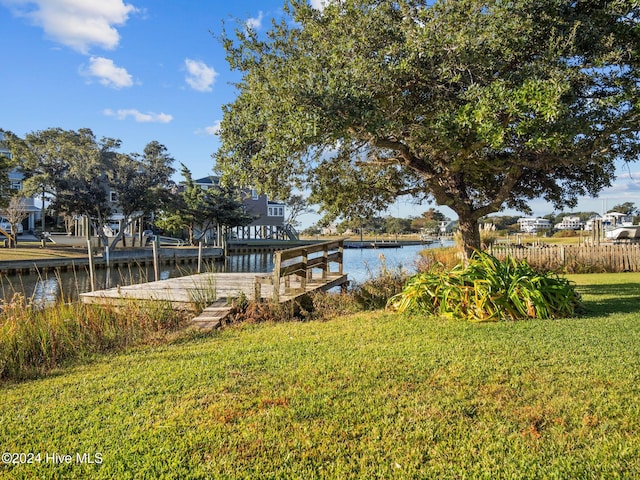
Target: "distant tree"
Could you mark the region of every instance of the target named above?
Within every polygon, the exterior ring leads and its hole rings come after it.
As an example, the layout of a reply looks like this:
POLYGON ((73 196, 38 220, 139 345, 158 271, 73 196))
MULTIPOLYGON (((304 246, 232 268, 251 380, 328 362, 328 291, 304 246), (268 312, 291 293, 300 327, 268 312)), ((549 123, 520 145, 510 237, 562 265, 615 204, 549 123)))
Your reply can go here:
POLYGON ((411 219, 405 218, 400 218, 388 216, 389 217, 385 217, 384 233, 391 234, 401 234, 408 233, 411 229, 411 219))
POLYGON ((638 210, 633 202, 624 202, 624 203, 617 205, 616 205, 609 210, 609 212, 615 212, 622 213, 628 215, 632 215, 636 214, 638 210))
MULTIPOLYGON (((6 206, 13 195, 14 192, 11 190, 9 182, 9 172, 16 167, 16 163, 15 159, 0 151, 0 207, 6 206)), ((0 146, 4 149, 9 150, 10 147, 8 142, 8 138, 14 135, 10 132, 6 132, 0 129, 0 146)))
POLYGON ((441 222, 447 220, 447 217, 441 212, 433 208, 429 208, 428 210, 422 213, 420 217, 414 218, 411 224, 412 228, 417 231, 425 231, 429 233, 435 234, 439 232, 439 227, 441 222))
POLYGON ((309 206, 308 200, 302 195, 298 194, 292 194, 286 202, 288 214, 286 221, 286 223, 296 227, 300 225, 298 218, 301 215, 309 213, 313 213, 315 210, 309 206))
POLYGON ((10 242, 11 247, 17 247, 17 225, 29 216, 25 203, 21 199, 19 195, 15 194, 11 196, 7 206, 0 210, 0 212, 4 218, 6 218, 11 225, 11 232, 12 239, 10 242))
POLYGON ((638 11, 637 2, 452 0, 421 1, 344 0, 326 3, 324 10, 313 9, 307 0, 290 0, 285 7, 286 17, 263 36, 251 29, 238 29, 234 36, 222 35, 229 65, 241 74, 236 100, 225 106, 221 129, 221 147, 215 156, 218 170, 242 184, 256 185, 273 196, 286 199, 290 188, 310 185, 313 201, 332 217, 367 218, 383 210, 402 194, 432 199, 456 212, 466 254, 480 247, 478 219, 507 207, 529 212, 528 201, 541 197, 558 207, 575 205, 580 194, 596 195, 614 179, 616 159, 636 160, 639 152, 637 87, 640 82, 638 11))
POLYGON ((25 176, 23 183, 23 193, 30 195, 39 195, 42 199, 42 227, 44 231, 45 213, 45 201, 50 201, 56 196, 56 180, 64 175, 67 169, 66 154, 67 150, 72 144, 70 139, 71 133, 59 128, 51 128, 46 130, 29 132, 23 140, 11 132, 5 132, 6 142, 10 149, 14 159, 19 163, 21 169, 25 176))
POLYGON ((124 233, 127 226, 133 224, 138 219, 153 212, 160 211, 169 200, 170 190, 174 185, 170 178, 175 171, 172 165, 174 159, 169 155, 165 146, 155 141, 147 144, 142 155, 135 154, 131 155, 116 154, 112 157, 110 167, 107 171, 110 191, 115 194, 118 207, 126 223, 122 225, 116 237, 112 241, 112 245, 122 239, 124 244, 124 233))
POLYGON ((181 163, 181 172, 184 179, 181 188, 175 193, 158 220, 156 224, 162 228, 182 229, 188 232, 189 244, 196 245, 209 229, 218 226, 232 227, 249 225, 255 218, 246 213, 242 202, 238 196, 239 192, 227 187, 216 187, 205 190, 195 182, 190 171, 185 165, 181 163))
POLYGON ((121 140, 105 137, 98 140, 90 129, 68 130, 53 128, 45 130, 28 133, 23 140, 12 134, 7 139, 14 157, 20 159, 25 178, 23 191, 27 194, 42 194, 50 203, 51 210, 65 216, 84 215, 90 219, 94 233, 100 237, 103 245, 112 247, 122 239, 124 228, 114 237, 109 240, 103 228, 117 206, 127 221, 131 221, 135 213, 141 214, 160 207, 165 196, 173 170, 171 166, 173 159, 168 155, 164 146, 154 141, 146 146, 143 155, 120 153, 121 140))

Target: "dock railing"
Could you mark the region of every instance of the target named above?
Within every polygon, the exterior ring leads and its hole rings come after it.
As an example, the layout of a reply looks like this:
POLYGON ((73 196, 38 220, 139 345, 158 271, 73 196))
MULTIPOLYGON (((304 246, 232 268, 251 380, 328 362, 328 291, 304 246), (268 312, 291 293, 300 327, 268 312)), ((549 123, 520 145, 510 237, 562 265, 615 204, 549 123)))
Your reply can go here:
POLYGON ((261 296, 261 284, 269 284, 273 286, 272 300, 279 303, 280 297, 280 288, 283 283, 287 291, 290 287, 291 277, 298 277, 300 284, 299 289, 304 292, 308 282, 315 281, 313 274, 314 269, 321 271, 320 282, 327 282, 332 274, 343 276, 343 265, 344 241, 343 239, 302 246, 274 252, 274 269, 271 275, 257 275, 255 281, 255 299, 259 300, 261 296), (331 263, 337 264, 337 271, 331 271, 331 263))

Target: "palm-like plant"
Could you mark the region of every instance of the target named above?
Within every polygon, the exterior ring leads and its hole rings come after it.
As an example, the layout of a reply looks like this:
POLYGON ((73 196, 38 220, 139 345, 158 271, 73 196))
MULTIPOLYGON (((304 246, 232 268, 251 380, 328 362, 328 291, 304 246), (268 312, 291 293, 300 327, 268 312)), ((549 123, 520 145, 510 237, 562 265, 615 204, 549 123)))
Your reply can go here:
POLYGON ((402 292, 390 298, 387 307, 401 312, 410 310, 476 321, 510 320, 533 318, 549 319, 573 316, 576 308, 580 305, 580 296, 570 281, 551 272, 536 272, 526 261, 518 262, 511 257, 501 261, 486 253, 477 252, 466 265, 460 264, 447 271, 442 265, 434 265, 429 272, 417 274, 408 280, 402 292))

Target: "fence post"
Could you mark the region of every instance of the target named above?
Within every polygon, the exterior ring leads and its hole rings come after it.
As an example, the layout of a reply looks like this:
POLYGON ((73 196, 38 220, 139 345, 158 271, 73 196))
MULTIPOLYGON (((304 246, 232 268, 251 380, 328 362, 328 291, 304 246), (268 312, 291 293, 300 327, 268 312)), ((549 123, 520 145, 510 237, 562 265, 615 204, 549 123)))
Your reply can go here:
POLYGON ((301 277, 301 287, 303 291, 306 289, 307 280, 310 273, 307 266, 308 262, 308 253, 307 249, 303 249, 302 252, 302 267, 304 272, 302 276, 301 277))
POLYGON ((274 254, 274 260, 273 283, 273 298, 274 302, 278 303, 279 301, 280 288, 281 260, 281 251, 276 251, 274 254))
POLYGON ((325 245, 323 249, 323 259, 322 280, 326 281, 329 271, 329 267, 328 254, 329 252, 328 245, 325 245))

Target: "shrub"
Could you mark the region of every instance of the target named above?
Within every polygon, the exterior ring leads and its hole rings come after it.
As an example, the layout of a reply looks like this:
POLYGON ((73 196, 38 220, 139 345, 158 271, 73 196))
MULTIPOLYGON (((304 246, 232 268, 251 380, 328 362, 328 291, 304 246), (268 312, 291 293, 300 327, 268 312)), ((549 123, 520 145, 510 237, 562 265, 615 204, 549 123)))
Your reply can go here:
POLYGON ((420 273, 412 277, 401 292, 390 299, 387 306, 398 311, 415 310, 441 315, 477 321, 513 320, 531 318, 539 318, 543 319, 573 316, 580 303, 580 297, 572 283, 552 272, 538 273, 525 260, 519 263, 510 256, 502 261, 488 254, 477 252, 467 265, 459 264, 449 270, 440 265, 434 265, 429 272, 420 273))
POLYGON ((369 278, 362 282, 354 282, 350 290, 350 292, 357 304, 364 310, 370 310, 383 309, 391 297, 401 292, 408 277, 407 272, 400 267, 390 268, 387 266, 383 255, 380 255, 381 263, 380 267, 377 273, 369 272, 369 278))
POLYGON ((28 302, 23 295, 17 294, 9 301, 0 303, 0 378, 11 378, 16 379, 33 377, 60 366, 69 360, 92 356, 97 353, 120 349, 156 340, 184 326, 187 319, 182 313, 172 310, 170 305, 162 302, 137 303, 133 302, 120 307, 88 305, 80 303, 60 303, 44 307, 28 302))

